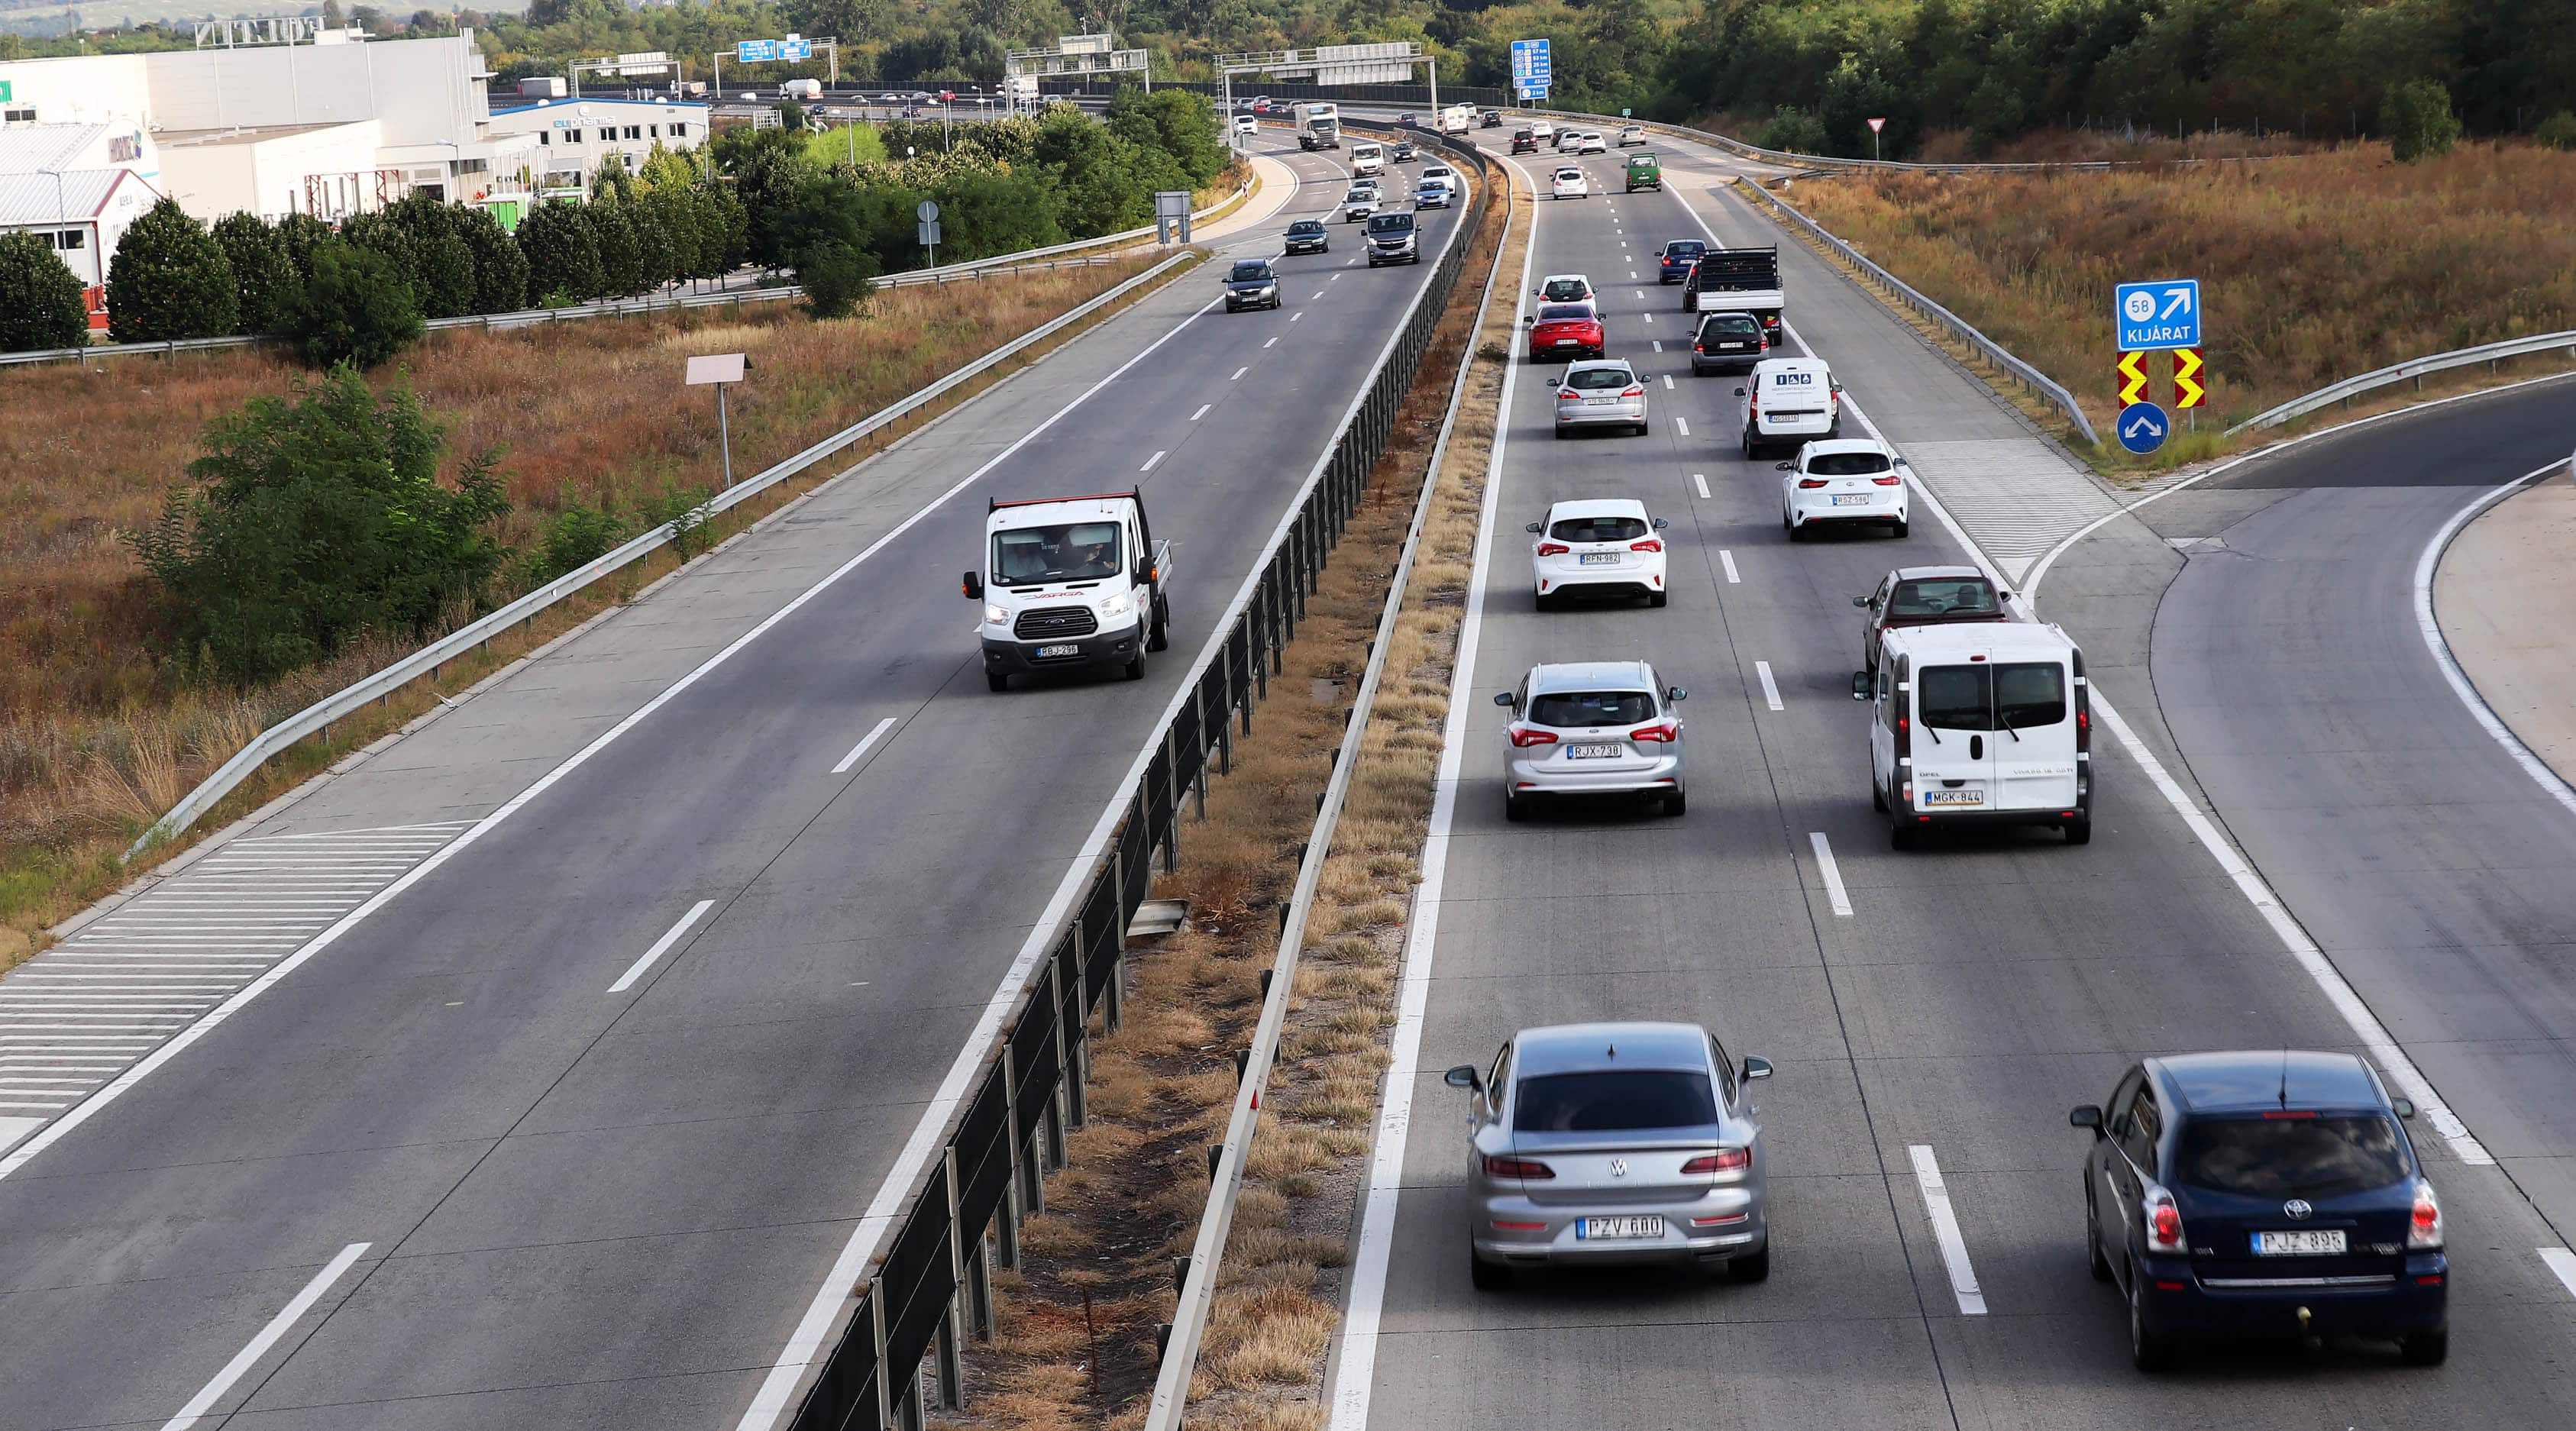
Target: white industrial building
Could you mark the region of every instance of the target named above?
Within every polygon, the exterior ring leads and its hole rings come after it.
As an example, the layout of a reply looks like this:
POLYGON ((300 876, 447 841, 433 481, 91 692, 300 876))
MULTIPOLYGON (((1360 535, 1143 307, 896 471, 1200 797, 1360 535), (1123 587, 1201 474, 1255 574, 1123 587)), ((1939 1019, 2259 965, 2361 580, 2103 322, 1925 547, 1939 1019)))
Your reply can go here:
POLYGON ((635 173, 657 143, 672 151, 691 152, 706 141, 712 106, 679 100, 570 97, 540 100, 491 112, 491 131, 494 135, 529 136, 536 149, 526 163, 534 176, 541 200, 586 197, 588 183, 604 167, 620 167, 635 173))
POLYGON ((127 228, 161 196, 153 184, 159 166, 150 134, 132 125, 30 123, 0 126, 0 231, 28 231, 43 239, 82 283, 93 329, 105 328, 104 288, 108 259, 127 228))

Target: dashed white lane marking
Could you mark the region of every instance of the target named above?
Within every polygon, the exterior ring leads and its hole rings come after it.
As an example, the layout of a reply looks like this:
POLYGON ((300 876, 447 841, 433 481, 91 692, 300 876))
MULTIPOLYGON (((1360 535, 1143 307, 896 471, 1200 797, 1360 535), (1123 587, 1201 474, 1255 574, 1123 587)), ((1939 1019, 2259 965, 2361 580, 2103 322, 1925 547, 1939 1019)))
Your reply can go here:
POLYGON ((712 898, 699 901, 669 929, 608 988, 610 994, 625 992, 700 920, 714 904, 712 898))
MULTIPOLYGON (((1265 350, 1274 346, 1279 340, 1279 336, 1275 335, 1264 341, 1262 346, 1265 350)), ((1239 378, 1240 373, 1236 374, 1239 378)))
POLYGON ((1318 290, 1310 297, 1310 301, 1319 300, 1324 296, 1325 290, 1318 290))
POLYGON ((1828 897, 1830 906, 1837 917, 1852 917, 1853 910, 1845 887, 1841 878, 1825 832, 1810 832, 1811 844, 1828 897))
POLYGON ((898 723, 898 717, 887 717, 880 720, 832 769, 831 773, 837 775, 847 773, 886 732, 898 723))
POLYGON ((1632 270, 1628 272, 1628 278, 1632 281, 1637 280, 1638 274, 1632 270))
POLYGON ((1167 455, 1167 450, 1157 450, 1139 469, 1140 473, 1149 472, 1167 455))
POLYGON ((1671 375, 1667 374, 1663 376, 1663 385, 1666 390, 1670 391, 1674 389, 1674 381, 1671 375))
POLYGON ((1679 435, 1686 437, 1691 433, 1686 418, 1676 416, 1673 421, 1679 435))
MULTIPOLYGON (((1654 321, 1652 313, 1641 315, 1645 322, 1650 324, 1654 321)), ((1659 346, 1658 351, 1661 351, 1659 346)))
MULTIPOLYGON (((1338 281, 1338 278, 1345 275, 1340 274, 1329 275, 1328 281, 1338 281)), ((1318 298, 1321 294, 1319 291, 1318 298)))
POLYGON ((1238 380, 1248 372, 1248 367, 1237 368, 1234 374, 1230 377, 1229 381, 1234 381, 1238 380))
POLYGON ((1777 687, 1773 673, 1767 661, 1755 661, 1757 676, 1769 710, 1777 712, 1785 709, 1777 687))
POLYGON ((2572 1296, 2576 1296, 2576 1252, 2562 1246, 2535 1249, 2543 1262, 2572 1296))
POLYGON ((1212 408, 1212 404, 1204 404, 1190 416, 1189 421, 1196 422, 1202 419, 1212 408))
POLYGON ((1962 1315, 1985 1315, 1987 1308, 1932 1148, 1926 1145, 1909 1145, 1909 1152, 1923 1199, 1945 1262, 1954 1295, 1962 1315))
POLYGON ((163 1426, 161 1431, 184 1431, 201 1419, 321 1298, 372 1245, 364 1242, 347 1245, 307 1283, 281 1311, 243 1346, 240 1351, 163 1426))
POLYGON ((1663 345, 1660 340, 1653 340, 1653 350, 1659 354, 1664 351, 1663 345))
POLYGON ((1302 319, 1302 309, 1298 312, 1292 313, 1289 321, 1293 323, 1302 319))
POLYGON ((1707 485, 1705 475, 1701 473, 1693 473, 1692 478, 1698 497, 1704 500, 1711 498, 1711 492, 1707 485))

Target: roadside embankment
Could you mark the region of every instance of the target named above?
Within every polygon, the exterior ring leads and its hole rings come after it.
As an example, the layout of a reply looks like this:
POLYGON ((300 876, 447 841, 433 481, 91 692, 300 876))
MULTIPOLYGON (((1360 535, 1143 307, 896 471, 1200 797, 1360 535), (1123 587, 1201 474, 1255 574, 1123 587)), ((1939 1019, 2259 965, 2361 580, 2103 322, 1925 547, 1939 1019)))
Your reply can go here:
POLYGON ((2444 641, 2479 695, 2512 732, 2563 779, 2576 783, 2576 588, 2566 580, 2571 561, 2576 559, 2576 486, 2562 472, 2496 504, 2459 531, 2440 559, 2434 587, 2434 610, 2444 641))

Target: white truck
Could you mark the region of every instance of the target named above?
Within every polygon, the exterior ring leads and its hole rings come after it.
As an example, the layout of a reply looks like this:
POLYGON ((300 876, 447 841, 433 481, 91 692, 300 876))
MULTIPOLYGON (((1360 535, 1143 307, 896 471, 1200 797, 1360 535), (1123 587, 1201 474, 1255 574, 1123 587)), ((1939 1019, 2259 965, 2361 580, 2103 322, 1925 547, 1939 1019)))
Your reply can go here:
POLYGON ((1292 109, 1292 117, 1301 149, 1308 151, 1340 148, 1338 105, 1330 102, 1297 103, 1292 109))
POLYGON ((1703 252, 1685 280, 1682 307, 1688 313, 1748 312, 1761 322, 1767 338, 1776 346, 1781 340, 1781 317, 1785 304, 1785 291, 1776 245, 1757 247, 1727 248, 1712 247, 1703 252))
POLYGON ((812 77, 785 80, 781 85, 782 98, 802 100, 819 100, 822 96, 822 83, 812 77))
POLYGON ((1173 570, 1169 542, 1152 539, 1140 491, 1085 496, 989 502, 982 569, 965 571, 961 591, 982 606, 978 629, 989 690, 1006 691, 1012 675, 1117 667, 1129 681, 1143 679, 1147 653, 1168 647, 1168 589, 1173 570))
POLYGON ((1466 134, 1476 125, 1478 117, 1478 108, 1472 104, 1457 104, 1441 110, 1438 116, 1438 130, 1444 134, 1466 134))

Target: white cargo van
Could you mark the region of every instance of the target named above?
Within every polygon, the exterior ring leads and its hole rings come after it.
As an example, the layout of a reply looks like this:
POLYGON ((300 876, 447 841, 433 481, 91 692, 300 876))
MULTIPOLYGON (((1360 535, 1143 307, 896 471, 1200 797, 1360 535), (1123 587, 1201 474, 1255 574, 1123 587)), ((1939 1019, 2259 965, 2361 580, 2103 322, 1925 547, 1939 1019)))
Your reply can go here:
POLYGON ((1005 691, 1012 675, 1115 666, 1130 680, 1143 679, 1147 653, 1168 646, 1168 592, 1172 569, 1169 543, 1152 539, 1139 492, 989 503, 982 569, 964 572, 962 593, 981 604, 980 637, 989 690, 1005 691))
POLYGON ((2010 623, 1892 628, 1884 633, 1875 669, 1853 673, 1852 696, 1871 705, 1872 805, 1889 816, 1892 847, 1912 848, 1920 831, 1944 825, 2047 825, 2063 830, 2069 844, 2089 843, 2091 795, 2089 690, 2081 650, 2055 625, 2010 623))
POLYGON ((1841 388, 1826 362, 1817 358, 1769 358, 1756 363, 1744 386, 1734 389, 1739 402, 1741 450, 1747 461, 1776 446, 1794 451, 1810 440, 1840 436, 1839 407, 1841 388))
POLYGON ((1350 151, 1353 178, 1382 175, 1386 165, 1386 151, 1382 144, 1371 142, 1359 142, 1352 145, 1350 151))

